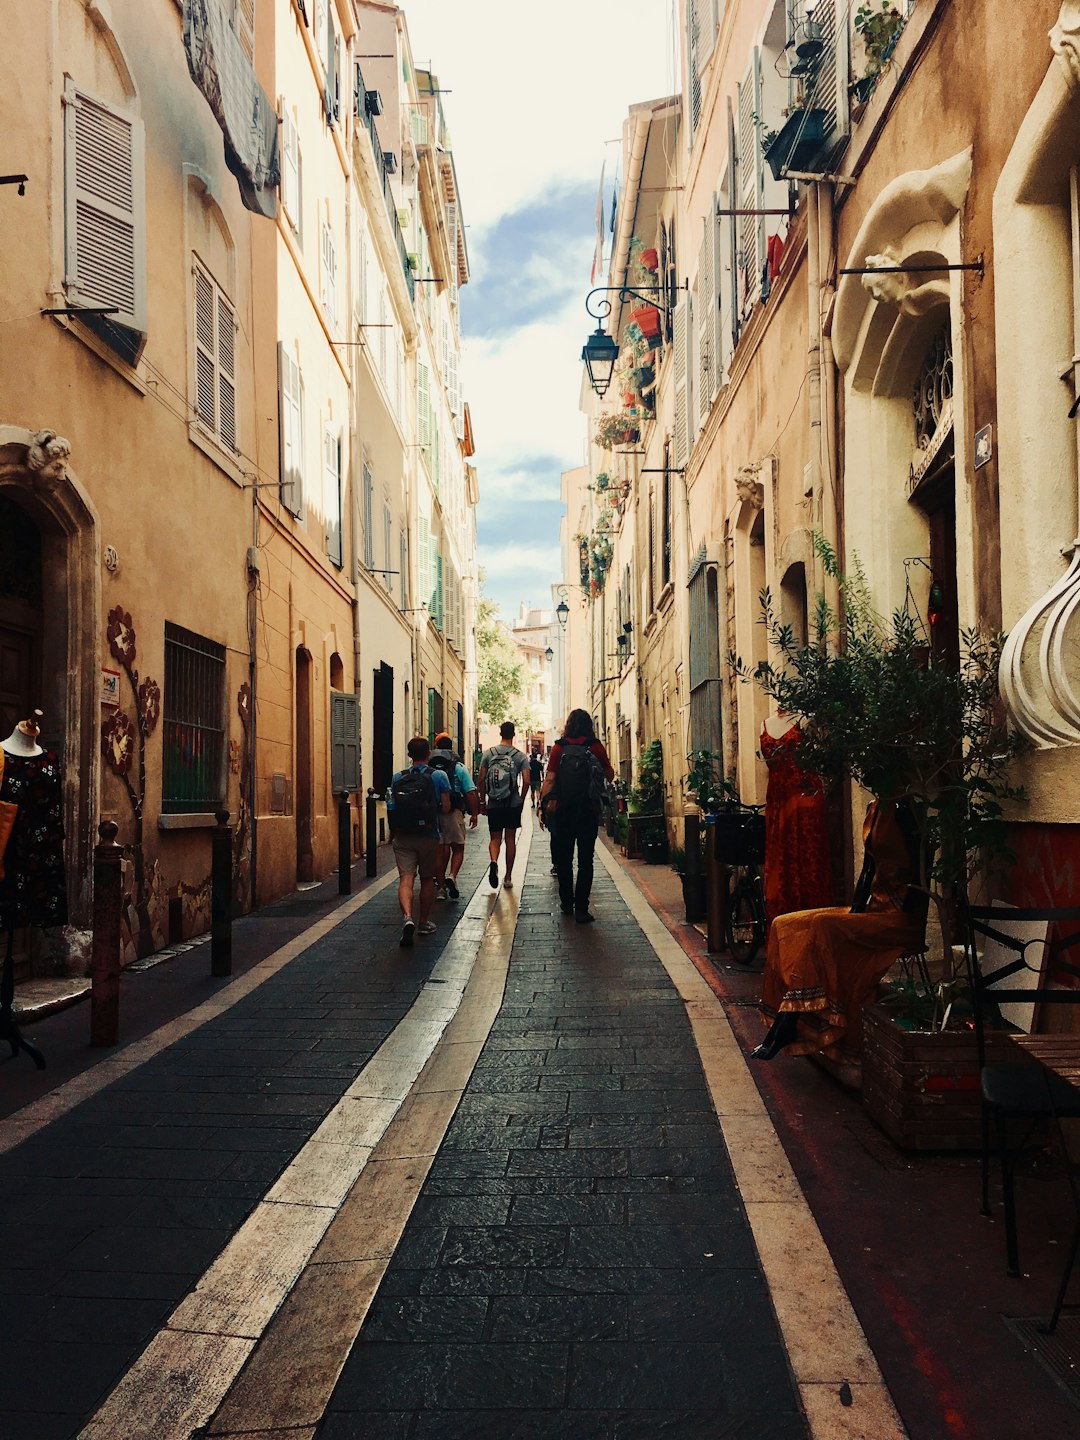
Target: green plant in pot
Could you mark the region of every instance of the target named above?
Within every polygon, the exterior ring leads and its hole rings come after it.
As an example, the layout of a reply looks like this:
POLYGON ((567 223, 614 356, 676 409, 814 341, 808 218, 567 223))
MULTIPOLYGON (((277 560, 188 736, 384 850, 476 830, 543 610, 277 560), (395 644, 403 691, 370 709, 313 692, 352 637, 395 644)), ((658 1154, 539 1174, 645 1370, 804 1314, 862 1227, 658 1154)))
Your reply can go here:
POLYGON ((1010 766, 1026 743, 1005 725, 996 679, 1004 637, 963 631, 959 667, 933 654, 920 619, 899 609, 886 621, 877 614, 858 560, 850 576, 841 573, 834 551, 821 536, 814 536, 815 550, 826 574, 839 584, 840 613, 834 613, 823 596, 818 597, 811 637, 805 645, 778 619, 769 590, 761 591, 762 618, 776 661, 764 660, 751 669, 733 655, 729 660, 739 677, 757 683, 778 707, 798 716, 802 735, 796 755, 799 766, 830 781, 850 779, 877 799, 905 801, 916 823, 921 869, 920 884, 937 908, 943 945, 939 976, 925 979, 937 995, 939 1016, 960 983, 953 958, 958 932, 955 895, 980 872, 1013 861, 1006 842, 1004 805, 1024 799, 1022 790, 1010 781, 1010 766))
POLYGON ((906 22, 904 17, 890 0, 882 0, 878 8, 869 0, 865 0, 855 11, 852 22, 854 30, 862 40, 867 63, 866 78, 875 78, 886 68, 893 50, 906 22))
POLYGON ((637 783, 629 791, 629 807, 632 814, 661 814, 663 809, 663 762, 661 741, 653 740, 644 746, 639 753, 637 765, 637 783))

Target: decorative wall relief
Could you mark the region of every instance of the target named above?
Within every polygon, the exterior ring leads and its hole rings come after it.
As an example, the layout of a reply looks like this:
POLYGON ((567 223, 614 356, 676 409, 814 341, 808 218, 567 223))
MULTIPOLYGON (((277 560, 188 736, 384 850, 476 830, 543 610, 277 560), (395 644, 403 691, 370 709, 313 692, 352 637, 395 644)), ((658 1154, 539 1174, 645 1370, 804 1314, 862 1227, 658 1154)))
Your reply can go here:
POLYGON ((107 766, 120 780, 128 797, 134 824, 134 838, 131 848, 130 894, 125 893, 125 921, 136 956, 141 958, 163 944, 162 919, 167 904, 155 863, 152 876, 146 868, 143 847, 143 815, 146 786, 146 742, 156 728, 161 714, 161 692, 158 683, 150 677, 140 679, 136 664, 136 634, 131 615, 118 605, 108 613, 107 638, 110 652, 128 678, 134 719, 121 706, 103 719, 101 734, 102 752, 107 766))

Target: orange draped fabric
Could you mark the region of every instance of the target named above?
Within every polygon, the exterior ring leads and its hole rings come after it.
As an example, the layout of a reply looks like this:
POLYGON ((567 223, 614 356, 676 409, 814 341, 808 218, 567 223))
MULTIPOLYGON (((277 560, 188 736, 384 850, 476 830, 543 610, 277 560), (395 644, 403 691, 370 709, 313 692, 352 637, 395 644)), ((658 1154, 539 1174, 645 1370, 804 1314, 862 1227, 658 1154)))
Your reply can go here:
POLYGON ((824 906, 835 898, 832 878, 824 791, 820 778, 800 768, 794 757, 802 735, 795 721, 779 739, 763 728, 759 744, 769 772, 765 811, 766 836, 765 881, 766 912, 769 920, 786 913, 824 906))
POLYGON ((861 1049, 861 1010, 888 969, 905 953, 923 948, 925 929, 925 908, 917 903, 906 911, 909 885, 917 879, 914 858, 897 821, 895 802, 875 801, 868 810, 863 829, 864 845, 876 868, 868 909, 857 914, 846 908, 809 909, 777 917, 770 929, 760 1010, 772 1022, 780 1013, 798 1015, 798 1037, 782 1053, 794 1055, 822 1052, 832 1060, 850 1060, 861 1049))

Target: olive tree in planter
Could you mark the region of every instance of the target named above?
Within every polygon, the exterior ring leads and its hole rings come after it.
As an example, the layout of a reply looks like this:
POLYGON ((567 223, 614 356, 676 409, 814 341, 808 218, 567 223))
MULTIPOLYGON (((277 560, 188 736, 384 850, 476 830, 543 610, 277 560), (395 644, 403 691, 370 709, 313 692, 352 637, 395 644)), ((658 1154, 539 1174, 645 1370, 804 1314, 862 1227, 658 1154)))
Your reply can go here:
MULTIPOLYGON (((751 670, 733 655, 731 663, 741 678, 757 683, 777 706, 797 716, 803 733, 795 758, 803 768, 832 781, 849 778, 878 799, 907 800, 920 837, 921 883, 937 909, 943 950, 936 964, 914 963, 895 987, 880 1024, 867 1023, 863 1056, 864 1094, 875 1059, 872 1038, 882 1027, 920 1036, 965 1031, 966 976, 957 960, 957 895, 979 875, 1010 862, 1003 805, 1025 798, 1009 778, 1010 766, 1026 742, 1005 725, 996 679, 1004 636, 986 636, 974 629, 962 632, 960 666, 954 669, 933 655, 920 619, 898 609, 887 622, 877 614, 858 561, 851 576, 841 574, 835 554, 821 536, 815 536, 815 548, 827 574, 839 583, 840 614, 819 595, 810 640, 804 645, 777 617, 769 590, 762 591, 762 617, 776 661, 765 660, 751 670)), ((960 1067, 974 1070, 974 1048, 966 1033, 960 1067)), ((887 1093, 887 1076, 874 1082, 887 1093)))

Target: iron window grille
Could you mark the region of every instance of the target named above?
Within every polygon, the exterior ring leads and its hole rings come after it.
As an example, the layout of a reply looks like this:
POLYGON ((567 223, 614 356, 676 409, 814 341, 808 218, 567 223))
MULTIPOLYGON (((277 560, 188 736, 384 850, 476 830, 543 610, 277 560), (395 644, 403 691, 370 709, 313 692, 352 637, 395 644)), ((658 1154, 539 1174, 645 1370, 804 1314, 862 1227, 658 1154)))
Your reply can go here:
POLYGON ((213 812, 222 806, 225 790, 225 647, 166 621, 163 737, 162 814, 213 812))

